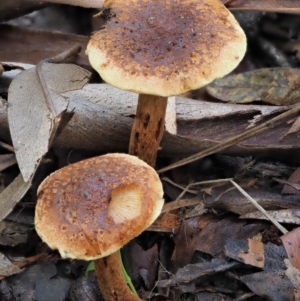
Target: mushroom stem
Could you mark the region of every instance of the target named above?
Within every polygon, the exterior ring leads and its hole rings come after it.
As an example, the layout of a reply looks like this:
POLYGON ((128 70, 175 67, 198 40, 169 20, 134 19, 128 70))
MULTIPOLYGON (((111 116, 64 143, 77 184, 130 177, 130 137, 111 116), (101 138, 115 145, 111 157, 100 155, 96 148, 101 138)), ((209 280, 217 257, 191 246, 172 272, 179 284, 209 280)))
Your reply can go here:
POLYGON ((129 154, 134 155, 138 157, 153 167, 155 166, 156 158, 159 147, 163 134, 164 130, 165 116, 167 104, 167 97, 156 96, 144 94, 139 95, 137 110, 131 134, 129 148, 129 154))
POLYGON ((122 274, 121 264, 119 258, 118 251, 109 256, 96 260, 95 261, 95 272, 97 276, 99 286, 103 296, 106 301, 141 301, 141 299, 131 291, 126 283, 122 274))
MULTIPOLYGON (((129 154, 134 155, 138 157, 153 167, 155 166, 156 157, 163 134, 164 130, 165 116, 167 104, 167 97, 163 97, 144 94, 140 94, 139 96, 137 109, 130 140, 129 149, 129 154)), ((100 289, 106 301, 141 301, 141 299, 132 292, 125 281, 121 271, 121 265, 117 251, 116 252, 106 257, 95 260, 95 269, 100 289)))

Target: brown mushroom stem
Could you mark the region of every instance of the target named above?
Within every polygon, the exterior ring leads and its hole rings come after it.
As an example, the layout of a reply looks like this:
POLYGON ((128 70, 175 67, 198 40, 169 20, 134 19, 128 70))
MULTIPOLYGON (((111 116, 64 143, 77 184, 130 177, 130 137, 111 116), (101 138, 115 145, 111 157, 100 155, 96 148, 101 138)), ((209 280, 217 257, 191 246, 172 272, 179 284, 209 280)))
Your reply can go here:
POLYGON ((159 147, 163 134, 164 130, 165 116, 167 104, 167 97, 163 97, 144 94, 139 95, 137 110, 136 115, 131 133, 129 148, 129 154, 134 155, 138 157, 153 167, 155 166, 156 158, 159 147))
MULTIPOLYGON (((140 94, 139 97, 136 115, 131 133, 129 148, 129 154, 137 156, 151 166, 155 165, 157 153, 163 135, 167 102, 168 97, 163 97, 144 94, 140 94)), ((106 301, 140 301, 142 300, 130 290, 122 274, 120 260, 117 252, 116 252, 106 257, 95 260, 95 269, 100 289, 106 301)))
POLYGON ((124 279, 121 269, 121 264, 119 258, 118 251, 109 256, 96 260, 95 261, 95 270, 97 277, 99 286, 103 296, 106 301, 128 301, 141 301, 141 299, 130 290, 127 284, 124 279))

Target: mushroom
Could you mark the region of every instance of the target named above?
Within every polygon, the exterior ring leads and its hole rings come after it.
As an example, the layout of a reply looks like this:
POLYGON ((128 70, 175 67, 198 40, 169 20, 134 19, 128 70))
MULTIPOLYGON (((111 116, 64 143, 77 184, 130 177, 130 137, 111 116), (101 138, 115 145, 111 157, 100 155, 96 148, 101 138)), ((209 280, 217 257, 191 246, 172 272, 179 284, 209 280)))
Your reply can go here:
MULTIPOLYGON (((163 192, 162 185, 158 176, 154 169, 143 161, 134 156, 123 154, 110 154, 81 161, 67 166, 53 173, 42 182, 38 189, 38 200, 35 213, 35 229, 44 242, 52 249, 57 249, 62 257, 86 260, 93 260, 107 256, 115 252, 147 228, 160 214, 163 204, 163 192)), ((110 279, 111 285, 115 285, 119 278, 118 289, 127 291, 131 300, 141 300, 127 289, 127 285, 121 275, 115 272, 114 278, 110 279)), ((119 258, 111 256, 112 265, 120 265, 119 258)), ((105 290, 109 290, 109 282, 100 287, 105 297, 105 290)), ((100 275, 99 267, 108 263, 104 260, 96 267, 100 275)))
MULTIPOLYGON (((178 95, 190 90, 199 88, 218 78, 222 77, 234 69, 242 59, 246 50, 246 36, 232 15, 219 0, 165 0, 161 1, 139 0, 105 0, 103 14, 107 19, 106 26, 92 36, 88 44, 86 52, 92 66, 101 76, 108 83, 119 88, 139 93, 138 105, 130 140, 129 153, 137 156, 145 161, 151 166, 155 165, 156 156, 163 133, 164 127, 164 121, 168 96, 178 95)), ((104 296, 107 301, 120 300, 139 300, 122 290, 105 288, 105 284, 113 273, 118 273, 117 254, 112 254, 104 260, 97 260, 95 264, 99 285, 105 289, 104 296)))
POLYGON ((103 6, 107 22, 103 29, 93 34, 88 44, 86 52, 92 66, 101 76, 108 83, 119 88, 139 93, 139 97, 136 115, 130 139, 129 153, 144 159, 150 165, 154 165, 157 151, 163 134, 165 113, 168 96, 178 95, 190 90, 199 88, 218 78, 222 77, 234 69, 242 59, 246 50, 246 38, 243 31, 233 16, 219 0, 167 0, 161 1, 139 0, 105 0, 103 6))

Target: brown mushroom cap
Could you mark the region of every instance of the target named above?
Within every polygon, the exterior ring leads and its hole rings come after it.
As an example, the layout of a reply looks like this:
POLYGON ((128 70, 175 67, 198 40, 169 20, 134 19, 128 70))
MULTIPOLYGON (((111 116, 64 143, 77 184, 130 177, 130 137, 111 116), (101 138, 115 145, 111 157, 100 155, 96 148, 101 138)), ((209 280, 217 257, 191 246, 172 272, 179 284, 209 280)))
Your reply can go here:
POLYGON ((139 93, 164 96, 177 95, 193 89, 199 88, 209 83, 214 79, 222 77, 234 69, 242 59, 246 50, 246 36, 233 16, 219 0, 165 0, 161 1, 139 0, 105 0, 104 5, 108 20, 105 27, 93 35, 87 47, 87 52, 91 64, 98 72, 106 82, 119 88, 139 93))
POLYGON ((137 157, 123 154, 110 154, 81 161, 63 168, 55 172, 43 181, 38 190, 38 202, 36 207, 35 220, 36 229, 41 238, 53 249, 57 249, 63 257, 91 260, 106 256, 116 251, 147 228, 157 217, 160 213, 163 205, 163 192, 161 183, 155 170, 137 157))

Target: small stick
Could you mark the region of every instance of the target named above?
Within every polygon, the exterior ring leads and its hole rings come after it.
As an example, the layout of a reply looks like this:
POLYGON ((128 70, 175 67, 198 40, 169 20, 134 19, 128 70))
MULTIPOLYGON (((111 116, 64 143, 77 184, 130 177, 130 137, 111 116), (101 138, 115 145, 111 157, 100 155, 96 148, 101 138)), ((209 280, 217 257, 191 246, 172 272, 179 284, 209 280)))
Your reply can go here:
POLYGON ((0 147, 1 147, 11 152, 14 152, 14 150, 13 146, 10 145, 6 143, 0 141, 0 147))
POLYGON ((281 225, 262 207, 258 204, 256 200, 255 200, 244 190, 235 182, 234 182, 231 178, 230 181, 236 188, 261 212, 284 234, 286 234, 288 231, 281 225))

